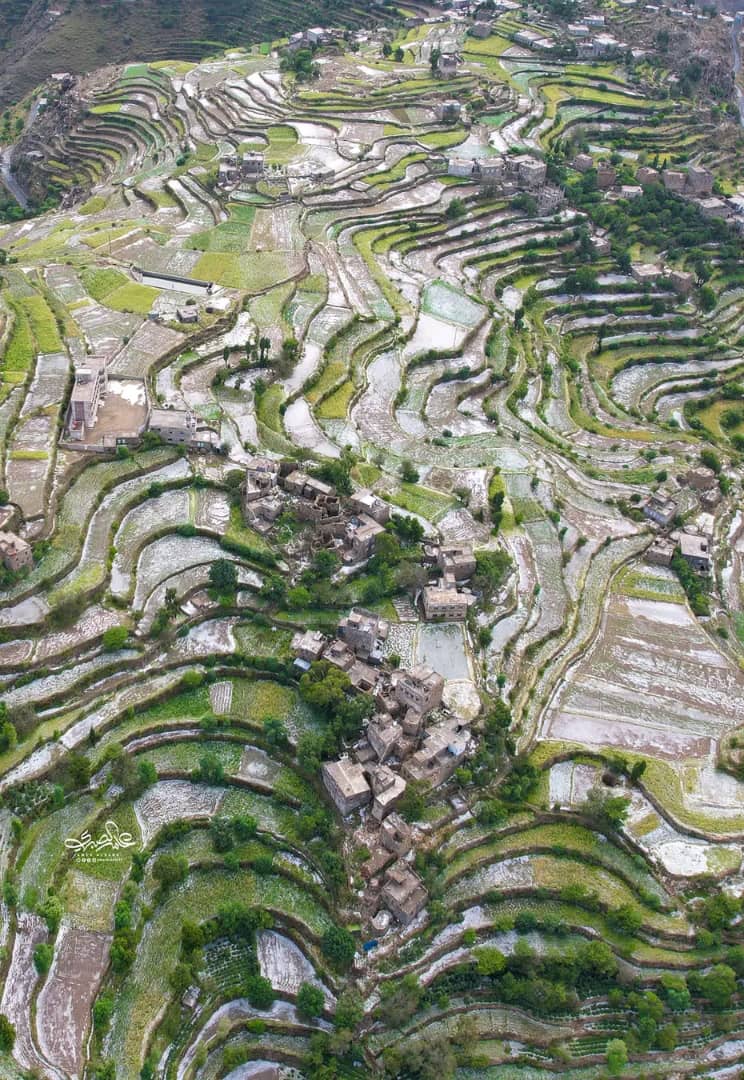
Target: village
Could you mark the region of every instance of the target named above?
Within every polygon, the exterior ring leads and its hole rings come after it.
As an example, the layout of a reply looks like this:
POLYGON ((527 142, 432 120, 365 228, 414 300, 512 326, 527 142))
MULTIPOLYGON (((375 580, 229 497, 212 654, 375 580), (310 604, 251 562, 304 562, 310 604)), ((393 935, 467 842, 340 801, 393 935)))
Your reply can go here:
POLYGON ((107 18, 117 59, 64 59, 2 119, 4 176, 29 192, 29 212, 0 205, 0 867, 0 1076, 76 1080, 326 1080, 331 1075, 402 1080, 732 1077, 742 1063, 744 763, 744 619, 742 215, 744 181, 734 15, 632 0, 348 5, 236 9, 228 26, 194 0, 170 28, 160 4, 130 58, 123 37, 142 16, 140 5, 74 4, 30 11, 38 36, 29 60, 43 68, 45 33, 58 25, 68 41, 107 18))

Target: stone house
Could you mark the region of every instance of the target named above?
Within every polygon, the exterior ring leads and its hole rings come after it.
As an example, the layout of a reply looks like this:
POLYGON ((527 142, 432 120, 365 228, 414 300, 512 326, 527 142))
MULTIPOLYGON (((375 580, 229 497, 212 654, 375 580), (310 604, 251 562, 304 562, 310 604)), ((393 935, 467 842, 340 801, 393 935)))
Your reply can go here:
POLYGON ((459 101, 452 99, 440 103, 437 107, 437 116, 440 121, 444 123, 455 123, 460 120, 461 112, 461 105, 459 101))
POLYGON ((429 621, 442 620, 447 621, 461 621, 466 618, 468 610, 470 597, 466 594, 458 591, 453 575, 447 574, 435 584, 427 586, 422 590, 422 596, 425 619, 429 621))
POLYGON ((190 445, 196 440, 197 422, 194 414, 186 410, 153 408, 150 413, 148 424, 148 429, 160 437, 165 443, 175 445, 190 445))
POLYGON ((368 723, 366 731, 367 738, 379 762, 383 763, 386 759, 395 753, 403 732, 400 724, 388 713, 376 713, 368 723))
POLYGON ((598 165, 596 170, 597 186, 600 190, 607 190, 613 187, 615 183, 617 175, 616 169, 610 164, 603 162, 598 165))
POLYGON ((349 671, 353 666, 356 661, 356 656, 346 644, 346 643, 336 638, 326 647, 323 658, 330 663, 344 671, 349 671))
POLYGON ((456 55, 452 53, 444 53, 439 56, 437 63, 437 73, 443 78, 454 78, 457 73, 458 60, 456 55))
POLYGON ((410 780, 427 782, 434 787, 446 782, 466 756, 470 739, 469 729, 460 729, 460 724, 451 721, 428 731, 425 736, 423 744, 403 765, 403 773, 410 780))
POLYGON ((370 777, 373 794, 372 816, 378 821, 382 821, 394 808, 403 796, 407 785, 405 779, 387 766, 381 764, 374 769, 370 777))
POLYGON ((347 671, 351 685, 358 693, 368 693, 373 694, 380 679, 380 674, 379 670, 357 659, 354 664, 347 671))
POLYGON ((106 362, 104 358, 90 356, 75 371, 75 381, 71 392, 68 419, 68 428, 73 437, 85 438, 85 430, 94 427, 98 416, 98 410, 107 389, 106 362))
POLYGON ((352 562, 363 561, 372 557, 375 553, 377 538, 385 532, 384 527, 364 513, 357 517, 353 517, 346 525, 344 540, 352 562))
POLYGON ((531 190, 537 188, 545 182, 547 170, 547 166, 545 162, 528 155, 523 155, 516 159, 518 166, 518 180, 524 187, 531 190))
POLYGON ((711 548, 710 539, 706 536, 684 532, 680 534, 679 541, 680 552, 682 556, 693 569, 699 572, 706 573, 710 571, 711 565, 711 548))
POLYGON ((695 279, 693 274, 689 272, 674 269, 669 273, 668 279, 671 286, 680 296, 689 296, 693 290, 695 283, 695 279))
POLYGON ((698 202, 702 215, 708 219, 715 218, 727 219, 733 214, 730 205, 722 199, 713 196, 711 197, 701 198, 698 202))
POLYGON ((381 645, 387 639, 389 632, 389 623, 378 615, 363 608, 353 608, 350 613, 339 621, 337 634, 358 655, 364 658, 371 658, 377 661, 381 660, 381 645))
POLYGON ((348 505, 354 513, 367 516, 382 525, 386 524, 390 517, 390 508, 387 503, 368 489, 362 489, 352 494, 348 500, 348 505))
POLYGON ((650 565, 654 565, 667 567, 670 566, 674 554, 675 546, 673 541, 664 537, 657 537, 644 553, 645 562, 650 565))
POLYGON ((409 671, 400 671, 395 684, 395 697, 404 707, 412 709, 419 714, 424 715, 436 708, 441 704, 444 685, 444 678, 429 667, 419 664, 409 671))
POLYGON ((33 552, 30 544, 13 532, 3 531, 0 535, 0 558, 7 569, 13 571, 17 571, 25 567, 33 566, 33 552))
POLYGON ((695 490, 699 491, 703 491, 715 485, 717 481, 715 472, 710 468, 702 466, 698 466, 689 470, 685 476, 686 483, 695 490))
POLYGON ((633 263, 631 266, 631 276, 637 283, 644 286, 654 284, 662 274, 662 268, 658 264, 650 263, 633 263))
POLYGON ((291 647, 297 659, 309 665, 311 663, 320 659, 322 655, 326 642, 324 635, 318 630, 307 630, 303 632, 296 632, 292 639, 291 647))
POLYGON ((386 850, 399 857, 405 856, 412 848, 411 828, 400 816, 396 811, 386 817, 381 826, 380 837, 383 845, 386 850))
POLYGON ((572 161, 572 166, 577 172, 586 173, 594 167, 594 162, 592 156, 586 153, 578 153, 572 161))
POLYGON ((640 185, 647 185, 656 182, 659 178, 659 171, 649 166, 640 166, 636 172, 636 179, 640 185))
POLYGON ((687 186, 692 194, 699 195, 710 195, 713 189, 714 177, 713 173, 705 167, 696 165, 689 165, 687 172, 687 186))
POLYGON ((443 545, 439 548, 437 556, 437 564, 445 574, 450 574, 457 581, 466 580, 474 574, 476 569, 476 561, 471 544, 453 544, 451 545, 443 545))
POLYGON ((674 500, 661 498, 657 496, 651 496, 644 505, 643 510, 645 517, 657 524, 663 528, 669 528, 672 524, 676 516, 678 507, 674 500))
POLYGON ((265 168, 264 157, 263 153, 257 152, 247 152, 242 155, 240 169, 241 176, 247 183, 255 183, 263 177, 265 168))
POLYGON ((424 909, 427 899, 427 894, 420 877, 400 858, 386 872, 380 896, 381 901, 402 925, 407 925, 424 909))
POLYGON ((346 816, 355 810, 369 803, 372 798, 372 791, 361 765, 347 758, 324 763, 322 767, 322 778, 328 792, 342 816, 346 816))
POLYGON ((666 190, 675 193, 682 193, 685 189, 687 181, 687 174, 678 170, 664 169, 661 174, 663 183, 666 190))

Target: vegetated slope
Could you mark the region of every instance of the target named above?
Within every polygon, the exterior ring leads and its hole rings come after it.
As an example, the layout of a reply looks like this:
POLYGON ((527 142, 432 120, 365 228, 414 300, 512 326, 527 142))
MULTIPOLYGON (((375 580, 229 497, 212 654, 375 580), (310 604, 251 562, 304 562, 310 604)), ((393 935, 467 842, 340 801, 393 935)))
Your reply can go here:
POLYGON ((0 44, 3 61, 0 76, 0 104, 13 103, 53 72, 67 70, 77 73, 90 71, 109 62, 161 58, 198 59, 215 51, 215 44, 242 44, 271 40, 314 24, 358 25, 370 17, 361 4, 342 4, 335 0, 305 3, 300 0, 195 0, 142 0, 136 4, 122 3, 102 4, 88 0, 72 0, 51 6, 47 0, 7 2, 0 5, 0 44))

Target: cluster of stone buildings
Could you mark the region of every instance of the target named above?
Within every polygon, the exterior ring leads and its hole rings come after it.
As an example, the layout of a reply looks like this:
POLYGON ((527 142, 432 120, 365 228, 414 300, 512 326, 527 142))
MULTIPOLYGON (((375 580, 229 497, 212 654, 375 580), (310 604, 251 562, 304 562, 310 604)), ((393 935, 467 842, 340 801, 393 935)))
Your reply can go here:
POLYGON ((264 457, 253 457, 246 466, 246 478, 241 488, 243 512, 246 522, 261 533, 267 533, 285 508, 292 510, 299 520, 312 522, 314 526, 314 545, 330 547, 348 564, 363 562, 375 553, 377 538, 383 533, 390 514, 389 506, 371 491, 361 490, 342 500, 332 486, 298 469, 295 462, 282 462, 264 457))
POLYGON ((263 152, 244 152, 240 157, 236 154, 225 155, 221 158, 218 169, 217 185, 221 188, 232 188, 242 183, 255 184, 265 176, 265 160, 263 152))
MULTIPOLYGON (((642 507, 645 518, 658 527, 660 532, 645 553, 646 561, 653 565, 670 566, 676 548, 696 572, 709 573, 712 563, 712 539, 708 531, 692 526, 677 530, 673 528, 679 512, 679 502, 668 495, 652 495, 642 507)), ((695 497, 700 507, 708 514, 713 513, 721 500, 721 492, 715 472, 711 469, 703 466, 696 466, 679 478, 680 486, 686 486, 695 497)))
POLYGON ((578 59, 591 60, 599 60, 618 55, 628 49, 627 43, 619 41, 611 34, 604 31, 605 19, 602 14, 588 14, 581 22, 568 24, 566 31, 568 36, 575 42, 578 59))
POLYGON ((695 276, 691 272, 669 267, 656 263, 633 263, 631 267, 631 276, 641 286, 653 286, 661 284, 670 287, 681 296, 689 296, 695 287, 695 276))
POLYGON ((290 36, 287 47, 290 51, 294 51, 300 48, 314 48, 331 43, 335 39, 343 34, 343 30, 338 30, 321 27, 316 27, 297 32, 290 36))
POLYGON ((476 568, 476 560, 471 546, 467 544, 443 545, 433 550, 433 558, 442 575, 422 589, 421 601, 425 617, 428 621, 460 621, 466 618, 469 608, 476 600, 475 595, 463 584, 474 575, 476 568))
POLYGON ((540 213, 547 214, 559 209, 566 200, 560 187, 546 182, 547 166, 545 162, 529 154, 519 154, 478 158, 450 157, 447 163, 447 171, 449 175, 465 178, 488 187, 494 187, 501 195, 510 196, 525 192, 532 194, 536 199, 540 213))
POLYGON ((298 666, 306 670, 314 661, 322 659, 347 671, 353 690, 373 695, 376 711, 366 724, 362 738, 341 759, 323 764, 322 781, 342 817, 360 810, 372 837, 375 851, 363 870, 367 883, 363 904, 366 914, 380 930, 386 928, 391 915, 406 925, 425 907, 427 896, 424 886, 405 858, 411 851, 411 831, 395 811, 411 781, 437 786, 449 779, 470 750, 470 730, 442 706, 444 678, 421 663, 409 669, 391 669, 383 663, 382 646, 390 630, 384 619, 364 609, 354 608, 339 624, 336 637, 330 640, 315 630, 296 634, 292 644, 298 666), (382 911, 381 926, 374 923, 382 911))
POLYGON ((636 184, 617 184, 617 171, 613 165, 606 161, 595 162, 590 154, 578 153, 571 163, 573 168, 583 173, 595 168, 598 190, 610 193, 608 197, 632 199, 643 194, 644 187, 654 183, 661 183, 666 190, 695 202, 706 218, 736 219, 737 227, 744 228, 744 207, 735 199, 721 198, 713 194, 714 174, 704 166, 691 164, 684 169, 668 169, 658 170, 650 166, 640 166, 635 173, 636 184))
POLYGON ((151 407, 148 400, 146 385, 142 379, 110 379, 108 369, 109 357, 92 354, 76 367, 65 423, 65 436, 71 446, 83 446, 87 449, 107 450, 120 446, 137 446, 146 431, 151 431, 169 445, 181 445, 194 450, 215 451, 219 444, 218 433, 203 423, 191 412, 184 409, 151 407))
POLYGON ((449 175, 472 179, 482 183, 488 182, 502 187, 505 194, 513 194, 521 190, 534 191, 541 187, 546 181, 547 166, 545 162, 529 154, 522 154, 473 159, 458 157, 450 158, 448 168, 449 175))

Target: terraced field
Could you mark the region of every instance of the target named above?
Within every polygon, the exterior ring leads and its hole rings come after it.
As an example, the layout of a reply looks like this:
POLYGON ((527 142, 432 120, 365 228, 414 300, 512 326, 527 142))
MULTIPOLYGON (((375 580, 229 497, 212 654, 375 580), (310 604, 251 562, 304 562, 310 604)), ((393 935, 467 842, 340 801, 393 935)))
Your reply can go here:
MULTIPOLYGON (((0 979, 0 1077, 189 1080, 270 1075, 599 1080, 605 1077, 737 1077, 744 1057, 742 904, 744 679, 742 241, 736 228, 669 190, 658 172, 633 193, 637 169, 706 167, 733 190, 739 185, 738 124, 652 65, 584 62, 520 45, 519 30, 563 34, 555 17, 499 14, 489 38, 467 37, 461 19, 395 25, 388 44, 374 32, 316 53, 317 78, 303 83, 271 48, 169 58, 108 70, 87 89, 86 108, 49 143, 36 136, 37 180, 65 192, 65 205, 2 230, 0 453, 5 524, 32 546, 33 564, 0 579, 0 979), (372 814, 340 818, 321 779, 321 764, 364 739, 369 695, 321 697, 295 663, 294 632, 327 632, 360 603, 391 623, 381 665, 388 671, 426 661, 444 677, 444 706, 473 735, 460 765, 440 786, 410 784, 398 810, 412 828, 411 864, 429 899, 410 921, 380 918, 367 901, 382 875, 372 814), (257 455, 312 471, 344 495, 368 489, 394 513, 373 557, 349 568, 319 552, 312 524, 286 508, 267 525, 246 511, 240 488, 257 455), (107 410, 185 409, 214 434, 212 450, 143 439, 80 444, 64 426, 73 375, 91 354, 107 359, 107 410), (436 542, 475 549, 471 604, 461 626, 424 624, 419 594, 434 570, 427 546, 436 542), (471 163, 546 163, 545 184, 492 184, 471 163), (221 183, 219 164, 254 150, 266 155, 259 182, 221 183), (667 553, 643 507, 651 496, 675 502, 667 553), (708 538, 710 571, 697 575, 679 553, 688 538, 708 538), (438 49, 461 57, 452 79, 434 76, 438 49), (596 185, 603 162, 617 171, 610 194, 596 185), (442 121, 442 104, 455 98, 459 119, 442 121)), ((613 15, 630 34, 639 12, 613 15)))

